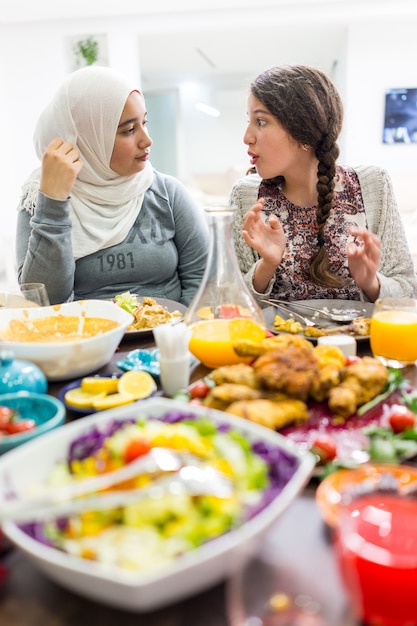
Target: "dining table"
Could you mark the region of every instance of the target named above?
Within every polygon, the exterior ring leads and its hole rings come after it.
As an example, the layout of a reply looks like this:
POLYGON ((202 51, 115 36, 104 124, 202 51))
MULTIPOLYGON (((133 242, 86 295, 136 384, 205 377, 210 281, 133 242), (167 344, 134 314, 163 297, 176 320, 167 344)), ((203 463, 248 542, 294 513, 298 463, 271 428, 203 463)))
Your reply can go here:
MULTIPOLYGON (((353 615, 338 569, 332 542, 333 531, 325 522, 317 505, 315 494, 320 479, 314 476, 276 521, 262 541, 259 550, 244 567, 230 578, 195 595, 150 612, 125 611, 78 595, 60 586, 37 569, 26 555, 3 538, 1 546, 0 563, 3 574, 0 584, 0 626, 359 626, 353 615), (278 598, 286 598, 291 609, 286 611, 277 610, 274 602, 278 598)), ((109 363, 93 373, 106 375, 123 372, 115 364, 134 350, 155 347, 152 332, 125 336, 109 363)), ((207 375, 208 371, 199 361, 190 371, 190 381, 195 381, 207 375)), ((48 393, 56 397, 69 381, 49 382, 48 393)), ((371 355, 369 340, 362 339, 357 342, 358 355, 371 355)), ((413 385, 417 383, 417 367, 408 368, 407 375, 413 385)), ((67 411, 66 421, 83 418, 79 413, 67 411)))

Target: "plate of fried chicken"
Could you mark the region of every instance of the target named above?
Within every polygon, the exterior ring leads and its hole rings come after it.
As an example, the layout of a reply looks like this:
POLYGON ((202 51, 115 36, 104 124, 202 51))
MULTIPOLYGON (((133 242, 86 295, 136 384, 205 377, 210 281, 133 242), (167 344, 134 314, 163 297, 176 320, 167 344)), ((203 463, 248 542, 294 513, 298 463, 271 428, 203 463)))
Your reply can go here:
POLYGON ((379 407, 362 415, 360 409, 383 392, 387 384, 389 371, 378 359, 368 356, 347 359, 338 346, 324 345, 315 345, 302 336, 281 333, 258 342, 237 339, 233 347, 240 356, 253 357, 251 364, 240 363, 213 369, 207 377, 212 385, 204 401, 205 406, 216 408, 281 432, 306 450, 310 450, 316 437, 324 432, 335 438, 338 459, 361 463, 369 460, 366 450, 368 441, 363 429, 370 424, 380 424, 384 409, 379 407))

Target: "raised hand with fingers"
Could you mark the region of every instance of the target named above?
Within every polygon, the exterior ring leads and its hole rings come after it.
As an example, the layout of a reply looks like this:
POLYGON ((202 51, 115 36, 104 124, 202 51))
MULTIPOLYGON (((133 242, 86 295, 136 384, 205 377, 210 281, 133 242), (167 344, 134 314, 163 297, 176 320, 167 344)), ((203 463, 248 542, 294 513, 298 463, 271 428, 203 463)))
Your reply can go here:
POLYGON ((375 301, 379 294, 380 286, 377 273, 381 258, 381 245, 379 237, 365 229, 353 227, 350 230, 350 234, 355 237, 356 241, 348 243, 347 252, 349 269, 355 282, 371 301, 375 301))
POLYGON ((80 160, 80 154, 77 148, 70 142, 65 141, 59 137, 55 137, 48 146, 43 156, 42 163, 42 172, 40 182, 40 189, 43 193, 51 198, 58 200, 66 200, 71 194, 76 179, 83 166, 80 160))

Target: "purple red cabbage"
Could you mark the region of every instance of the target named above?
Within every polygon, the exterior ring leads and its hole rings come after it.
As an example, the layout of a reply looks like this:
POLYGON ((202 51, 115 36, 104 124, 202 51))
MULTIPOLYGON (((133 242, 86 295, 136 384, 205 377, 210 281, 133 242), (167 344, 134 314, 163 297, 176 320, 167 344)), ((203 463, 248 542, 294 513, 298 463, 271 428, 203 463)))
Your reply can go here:
POLYGON ((91 456, 96 452, 101 449, 105 440, 123 427, 128 423, 136 423, 135 418, 128 418, 123 420, 115 420, 111 421, 103 428, 99 428, 95 426, 87 433, 78 437, 72 442, 70 446, 67 460, 70 467, 72 462, 76 460, 82 460, 91 456))

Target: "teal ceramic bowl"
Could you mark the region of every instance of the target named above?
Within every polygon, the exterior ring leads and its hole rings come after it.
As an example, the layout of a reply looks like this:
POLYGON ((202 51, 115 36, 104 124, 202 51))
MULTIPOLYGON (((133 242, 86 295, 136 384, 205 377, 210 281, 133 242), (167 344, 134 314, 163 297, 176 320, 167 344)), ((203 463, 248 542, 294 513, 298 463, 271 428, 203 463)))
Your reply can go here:
POLYGON ((0 439, 0 454, 5 452, 28 441, 45 433, 63 424, 65 420, 66 413, 64 404, 58 399, 52 396, 45 394, 26 391, 19 391, 14 393, 0 394, 0 406, 6 406, 18 412, 21 419, 34 419, 37 427, 21 433, 10 435, 5 434, 0 439))

